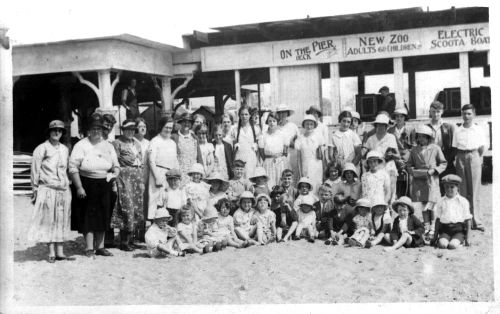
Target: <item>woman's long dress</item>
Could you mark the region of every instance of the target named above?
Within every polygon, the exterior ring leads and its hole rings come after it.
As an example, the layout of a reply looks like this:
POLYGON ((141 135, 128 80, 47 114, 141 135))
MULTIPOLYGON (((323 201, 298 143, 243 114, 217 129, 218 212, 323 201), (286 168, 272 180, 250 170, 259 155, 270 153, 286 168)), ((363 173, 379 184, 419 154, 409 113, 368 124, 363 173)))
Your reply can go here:
POLYGON ((254 127, 255 135, 251 127, 249 123, 248 125, 239 129, 239 137, 238 134, 238 127, 231 129, 231 137, 233 141, 233 146, 235 150, 235 160, 241 160, 245 162, 246 178, 252 177, 254 171, 258 164, 257 151, 258 147, 257 142, 260 135, 260 129, 256 126, 254 127))
POLYGON ((287 158, 283 154, 284 146, 287 146, 286 139, 282 132, 278 130, 271 134, 266 131, 259 142, 259 148, 264 149, 265 156, 272 156, 266 158, 263 163, 263 167, 266 171, 269 178, 268 185, 269 189, 271 189, 276 185, 280 184, 280 180, 282 172, 285 168, 287 158))
POLYGON ((297 149, 299 157, 299 161, 300 177, 308 177, 313 183, 312 191, 314 191, 321 185, 323 176, 323 165, 322 160, 317 158, 317 153, 318 147, 322 147, 316 135, 315 137, 313 132, 308 136, 301 136, 296 140, 295 144, 295 148, 297 149))

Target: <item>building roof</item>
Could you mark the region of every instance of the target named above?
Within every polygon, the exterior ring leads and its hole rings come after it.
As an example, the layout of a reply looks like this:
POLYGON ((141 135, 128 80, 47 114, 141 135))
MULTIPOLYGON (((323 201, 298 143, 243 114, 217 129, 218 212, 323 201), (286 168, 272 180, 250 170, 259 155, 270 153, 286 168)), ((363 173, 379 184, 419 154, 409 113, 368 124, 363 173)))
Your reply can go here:
POLYGON ((320 37, 333 36, 394 30, 475 23, 489 21, 489 7, 481 7, 452 8, 438 11, 425 11, 418 7, 402 9, 320 17, 239 25, 211 28, 218 32, 206 33, 194 31, 192 35, 183 35, 186 46, 191 49, 203 47, 273 41, 320 37))

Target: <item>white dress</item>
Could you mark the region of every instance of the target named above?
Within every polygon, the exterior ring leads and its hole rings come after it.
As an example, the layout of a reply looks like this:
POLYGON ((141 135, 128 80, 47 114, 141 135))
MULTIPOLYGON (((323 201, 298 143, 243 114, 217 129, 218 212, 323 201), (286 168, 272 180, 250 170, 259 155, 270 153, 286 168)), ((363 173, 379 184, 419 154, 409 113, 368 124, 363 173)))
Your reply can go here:
POLYGON ((203 165, 205 172, 204 177, 206 177, 210 175, 213 169, 214 165, 214 146, 210 143, 206 142, 208 143, 201 144, 201 142, 199 145, 203 163, 203 165))
MULTIPOLYGON (((280 131, 284 134, 287 145, 290 145, 295 136, 299 136, 299 130, 297 125, 291 122, 287 122, 287 123, 281 126, 280 127, 280 131)), ((297 164, 296 163, 297 161, 296 150, 289 147, 288 150, 288 154, 285 166, 285 169, 296 169, 297 164)), ((293 171, 296 173, 297 175, 297 171, 293 171)))
POLYGON ((263 167, 266 171, 269 178, 268 185, 269 189, 271 189, 276 185, 280 183, 280 178, 282 172, 285 168, 287 158, 283 156, 283 152, 284 146, 287 146, 286 139, 282 132, 280 130, 276 130, 275 132, 271 134, 267 132, 263 134, 259 142, 259 148, 263 148, 266 156, 274 156, 272 157, 267 157, 263 163, 263 167))
POLYGON ((312 191, 315 191, 318 186, 321 185, 323 176, 323 164, 321 159, 317 159, 317 150, 320 145, 318 138, 312 133, 308 136, 300 136, 295 143, 295 147, 299 154, 300 158, 299 163, 300 177, 308 177, 313 183, 312 191))
POLYGON ((246 178, 252 177, 254 171, 258 164, 257 151, 258 147, 257 142, 260 135, 260 130, 258 126, 254 126, 255 137, 253 133, 252 128, 249 123, 248 125, 239 129, 239 138, 238 135, 238 128, 236 127, 231 130, 231 135, 233 147, 237 147, 235 155, 235 160, 241 160, 245 162, 246 178))

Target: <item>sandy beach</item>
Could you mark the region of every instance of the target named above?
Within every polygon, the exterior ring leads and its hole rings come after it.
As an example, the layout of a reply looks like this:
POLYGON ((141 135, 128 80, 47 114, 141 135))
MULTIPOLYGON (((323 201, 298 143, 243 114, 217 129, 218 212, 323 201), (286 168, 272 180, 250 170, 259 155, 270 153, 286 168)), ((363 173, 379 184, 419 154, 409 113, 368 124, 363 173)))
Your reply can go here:
POLYGON ((493 259, 491 214, 492 210, 491 197, 492 185, 482 185, 480 199, 484 208, 486 233, 472 231, 470 239, 471 247, 463 247, 455 251, 439 250, 428 246, 414 249, 403 249, 390 253, 384 252, 382 246, 366 249, 325 246, 322 240, 312 244, 304 240, 243 249, 228 248, 221 252, 202 255, 189 255, 185 257, 153 259, 147 258, 146 250, 123 252, 117 249, 111 249, 114 257, 98 257, 93 261, 83 255, 84 244, 82 236, 74 232, 74 239, 65 244, 65 254, 77 257, 75 262, 66 261, 49 264, 47 260, 47 248, 43 245, 29 245, 26 241, 26 232, 32 208, 28 197, 15 197, 14 306, 83 305, 204 304, 297 303, 380 302, 488 302, 493 301, 493 259))

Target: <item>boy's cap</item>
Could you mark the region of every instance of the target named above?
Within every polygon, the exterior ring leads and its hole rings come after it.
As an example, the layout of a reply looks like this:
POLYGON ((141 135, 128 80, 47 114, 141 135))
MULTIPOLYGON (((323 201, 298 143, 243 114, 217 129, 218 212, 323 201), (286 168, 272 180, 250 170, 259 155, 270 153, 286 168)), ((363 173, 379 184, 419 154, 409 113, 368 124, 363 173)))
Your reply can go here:
POLYGON ((459 176, 453 174, 449 174, 442 178, 442 183, 445 184, 453 184, 457 185, 461 184, 462 180, 459 176))
POLYGON ((181 178, 181 174, 180 170, 173 168, 175 169, 169 169, 166 173, 167 180, 169 178, 181 178))
POLYGON ((168 220, 171 220, 172 218, 172 216, 170 215, 168 210, 164 208, 160 208, 156 210, 154 219, 168 218, 168 220))

